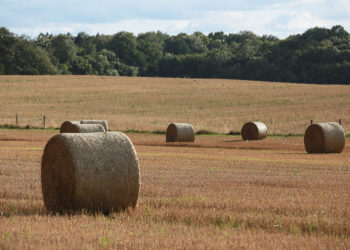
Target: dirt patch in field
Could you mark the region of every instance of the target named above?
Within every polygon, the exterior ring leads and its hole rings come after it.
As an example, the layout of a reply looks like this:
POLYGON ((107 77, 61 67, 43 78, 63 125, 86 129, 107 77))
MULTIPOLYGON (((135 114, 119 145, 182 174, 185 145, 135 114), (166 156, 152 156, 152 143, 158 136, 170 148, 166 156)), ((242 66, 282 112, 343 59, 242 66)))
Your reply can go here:
POLYGON ((129 134, 130 137, 135 145, 150 146, 175 147, 185 147, 208 148, 237 149, 258 150, 280 150, 287 151, 285 150, 298 151, 305 151, 302 137, 290 138, 268 138, 262 141, 244 141, 238 136, 234 137, 228 136, 197 136, 195 142, 193 143, 174 142, 170 143, 165 142, 165 136, 159 135, 129 134))
POLYGON ((27 129, 29 130, 23 129, 0 129, 0 142, 3 141, 33 141, 31 142, 37 141, 42 142, 46 141, 55 134, 59 133, 59 131, 51 130, 39 130, 27 129))

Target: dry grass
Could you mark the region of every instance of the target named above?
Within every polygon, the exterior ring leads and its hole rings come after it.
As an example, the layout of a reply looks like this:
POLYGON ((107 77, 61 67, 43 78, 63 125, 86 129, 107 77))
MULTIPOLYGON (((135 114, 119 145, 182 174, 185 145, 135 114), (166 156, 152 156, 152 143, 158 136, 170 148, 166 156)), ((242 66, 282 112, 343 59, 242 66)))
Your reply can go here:
POLYGON ((268 138, 264 141, 252 142, 241 141, 239 137, 197 137, 196 143, 176 143, 169 147, 164 141, 164 136, 132 134, 130 136, 137 150, 141 169, 141 192, 136 210, 132 210, 107 217, 102 215, 91 216, 85 213, 69 216, 49 215, 44 208, 40 185, 40 159, 44 145, 54 132, 40 131, 0 130, 0 248, 100 248, 104 247, 119 248, 169 248, 182 249, 265 248, 298 249, 302 248, 317 249, 350 249, 350 148, 348 139, 343 154, 311 155, 306 153, 303 144, 303 138, 268 138))
POLYGON ((336 121, 342 117, 344 130, 350 132, 350 90, 349 86, 333 85, 312 85, 277 83, 230 80, 146 78, 91 76, 0 76, 0 124, 15 124, 15 114, 19 115, 20 125, 40 126, 42 114, 47 116, 47 126, 59 127, 64 120, 99 119, 104 119, 108 120, 111 130, 126 130, 131 129, 152 131, 157 130, 166 130, 167 125, 171 122, 187 122, 192 124, 196 130, 208 130, 218 132, 240 131, 245 122, 258 120, 267 125, 270 134, 286 134, 293 133, 303 134, 311 119, 315 122, 336 121))

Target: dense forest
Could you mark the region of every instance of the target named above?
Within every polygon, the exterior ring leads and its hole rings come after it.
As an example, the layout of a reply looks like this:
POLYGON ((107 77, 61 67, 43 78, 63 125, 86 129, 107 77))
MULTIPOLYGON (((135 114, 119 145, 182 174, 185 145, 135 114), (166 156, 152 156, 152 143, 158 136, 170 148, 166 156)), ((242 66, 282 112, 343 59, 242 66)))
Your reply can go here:
POLYGON ((173 36, 160 32, 149 32, 136 35, 129 32, 120 32, 113 35, 89 35, 83 32, 79 33, 75 36, 69 34, 41 34, 32 39, 24 35, 16 35, 4 27, 0 27, 0 75, 7 74, 24 74, 28 75, 47 74, 108 75, 210 78, 225 78, 255 80, 312 83, 350 84, 350 34, 341 26, 337 25, 330 29, 317 27, 308 30, 302 34, 292 35, 285 39, 279 39, 273 36, 259 36, 249 31, 226 34, 222 32, 217 32, 206 35, 200 32, 196 32, 192 34, 181 33, 173 36))

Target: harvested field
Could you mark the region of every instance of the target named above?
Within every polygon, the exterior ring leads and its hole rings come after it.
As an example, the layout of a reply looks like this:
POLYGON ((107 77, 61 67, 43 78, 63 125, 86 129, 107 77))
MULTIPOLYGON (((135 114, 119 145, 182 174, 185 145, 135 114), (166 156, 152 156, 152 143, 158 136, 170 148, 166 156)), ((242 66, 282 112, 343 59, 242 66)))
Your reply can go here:
POLYGON ((312 119, 315 123, 337 121, 342 118, 342 126, 347 134, 350 130, 350 87, 342 85, 328 85, 296 84, 216 79, 191 79, 147 78, 92 76, 0 76, 0 124, 15 124, 15 115, 18 114, 20 126, 30 125, 37 127, 42 126, 42 115, 46 115, 46 126, 58 128, 62 122, 67 120, 96 119, 107 120, 111 130, 125 131, 130 130, 153 131, 158 130, 165 131, 168 124, 172 122, 184 122, 192 124, 196 130, 207 130, 219 133, 227 133, 232 130, 239 132, 246 121, 262 121, 268 128, 269 136, 273 134, 303 134, 312 119))
POLYGON ((128 133, 136 149, 140 167, 141 185, 137 208, 106 216, 99 214, 92 215, 84 211, 71 215, 50 214, 45 208, 41 189, 40 168, 44 146, 52 136, 59 133, 59 129, 0 129, 0 249, 24 248, 28 249, 80 249, 115 248, 230 249, 234 248, 251 249, 271 248, 284 249, 350 249, 350 137, 346 138, 344 151, 340 154, 306 154, 303 135, 311 120, 315 123, 337 121, 340 117, 346 134, 350 133, 350 87, 337 85, 312 85, 212 79, 183 79, 83 76, 0 76, 0 125, 15 125, 15 114, 19 119, 19 126, 41 127, 43 114, 46 118, 46 128, 58 128, 66 120, 79 121, 83 119, 107 120, 111 131, 138 131, 143 133, 128 133), (221 133, 239 132, 246 121, 262 121, 268 128, 268 138, 260 141, 243 141, 241 136, 211 136, 197 135, 194 143, 178 142, 166 143, 165 134, 150 134, 143 131, 165 132, 167 125, 172 122, 184 122, 192 124, 196 131, 221 133), (276 134, 298 134, 299 136, 272 136, 276 134))
POLYGON ((197 136, 195 143, 165 143, 165 135, 141 134, 128 134, 137 150, 141 171, 141 187, 139 199, 136 209, 109 215, 90 215, 85 212, 74 215, 50 215, 44 207, 41 190, 40 175, 40 164, 43 149, 48 139, 59 131, 23 130, 0 129, 0 248, 109 248, 174 248, 179 249, 218 248, 273 248, 294 249, 298 248, 319 249, 350 249, 350 140, 346 138, 346 145, 342 154, 307 154, 304 148, 303 137, 270 137, 262 141, 242 141, 241 136, 197 136))

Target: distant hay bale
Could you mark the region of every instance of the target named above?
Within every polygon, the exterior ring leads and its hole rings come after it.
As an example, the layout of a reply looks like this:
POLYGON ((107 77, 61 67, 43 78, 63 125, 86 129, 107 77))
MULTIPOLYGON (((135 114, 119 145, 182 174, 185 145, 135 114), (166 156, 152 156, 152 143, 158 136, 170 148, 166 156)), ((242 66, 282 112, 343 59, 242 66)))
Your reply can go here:
POLYGON ((101 132, 105 132, 105 131, 104 127, 100 124, 72 124, 66 129, 66 133, 92 133, 101 132))
POLYGON ((105 120, 81 120, 81 122, 79 123, 84 124, 101 124, 104 128, 107 133, 108 129, 108 122, 105 120))
POLYGON ((80 124, 80 121, 67 121, 63 122, 60 128, 60 133, 66 133, 67 130, 70 125, 75 124, 80 124))
POLYGON ((305 148, 308 153, 341 153, 345 146, 345 134, 343 129, 341 125, 335 122, 329 122, 327 123, 323 123, 313 124, 308 127, 305 132, 304 138, 304 142, 305 148))
POLYGON ((183 123, 170 123, 168 127, 166 133, 166 142, 194 142, 195 140, 195 135, 193 126, 191 124, 183 123))
POLYGON ((258 140, 265 139, 267 136, 267 129, 266 125, 261 122, 246 122, 242 128, 241 133, 243 140, 258 140))
POLYGON ((129 207, 135 208, 138 198, 140 183, 139 165, 137 156, 133 145, 129 138, 124 134, 119 132, 112 132, 110 133, 99 133, 71 134, 67 133, 55 135, 50 139, 45 147, 41 164, 41 173, 42 189, 45 207, 51 212, 72 212, 76 210, 87 209, 87 211, 108 213, 129 207))

